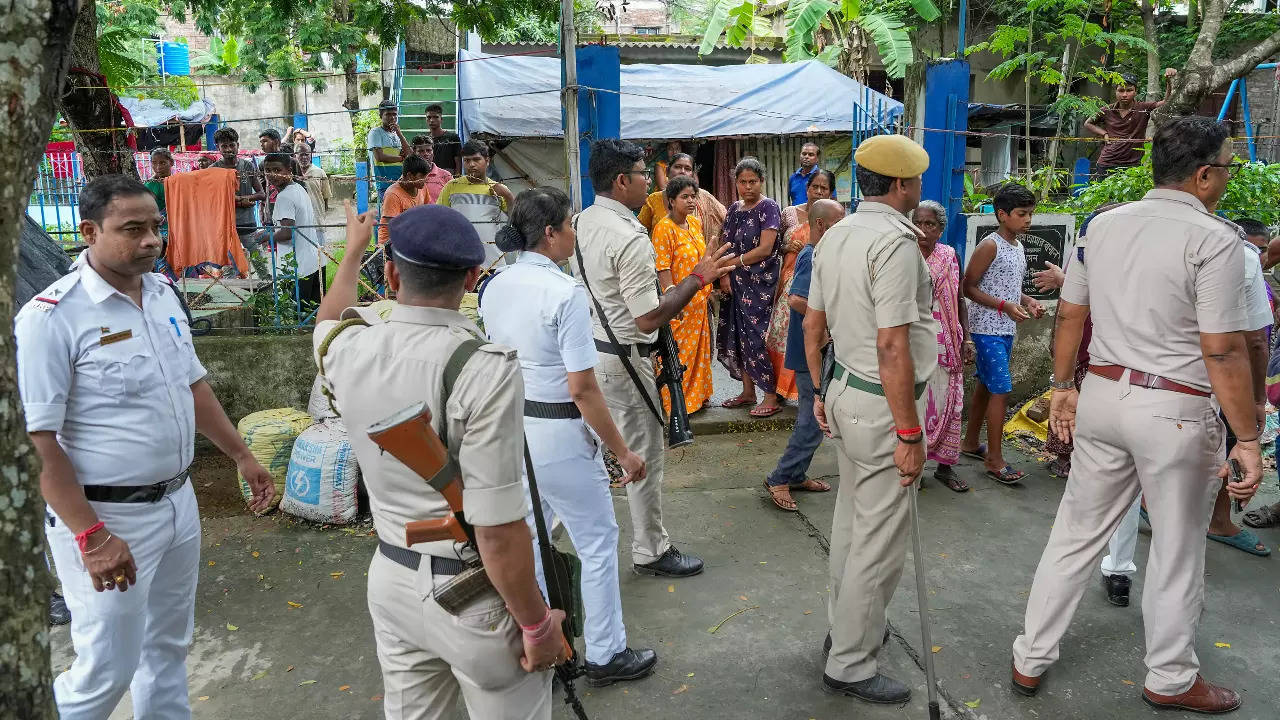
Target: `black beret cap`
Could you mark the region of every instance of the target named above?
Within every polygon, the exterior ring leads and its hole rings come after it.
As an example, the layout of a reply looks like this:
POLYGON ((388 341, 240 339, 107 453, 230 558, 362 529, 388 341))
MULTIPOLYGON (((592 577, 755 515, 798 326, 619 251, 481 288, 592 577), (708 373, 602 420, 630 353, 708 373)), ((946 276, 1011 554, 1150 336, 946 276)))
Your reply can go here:
POLYGON ((429 204, 414 207, 393 218, 389 224, 390 241, 395 258, 424 266, 448 269, 467 269, 484 264, 486 250, 471 222, 456 210, 441 205, 429 204))

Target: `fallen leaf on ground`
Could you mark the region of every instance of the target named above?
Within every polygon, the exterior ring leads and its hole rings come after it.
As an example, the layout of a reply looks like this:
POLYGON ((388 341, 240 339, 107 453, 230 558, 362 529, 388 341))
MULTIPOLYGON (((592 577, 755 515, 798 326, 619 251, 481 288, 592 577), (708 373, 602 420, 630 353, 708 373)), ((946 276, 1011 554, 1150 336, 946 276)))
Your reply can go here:
POLYGON ((941 652, 942 646, 934 645, 931 649, 934 654, 941 652))
POLYGON ((229 631, 236 631, 239 629, 238 626, 231 624, 232 623, 227 623, 225 628, 229 631))
POLYGON ((265 576, 263 574, 259 574, 258 579, 259 581, 263 581, 265 578, 265 576))
POLYGON ((687 677, 694 677, 695 673, 693 672, 691 672, 687 674, 687 677))
POLYGON ((736 509, 736 506, 730 505, 727 507, 731 509, 736 509))
POLYGON ((672 695, 678 695, 686 692, 690 687, 686 684, 681 684, 679 688, 672 692, 672 695))
POLYGON ((948 554, 946 553, 940 553, 939 556, 940 558, 944 559, 948 557, 948 554))
POLYGON ((256 558, 260 557, 260 552, 258 551, 254 551, 251 553, 252 557, 256 558))
POLYGON ((295 666, 291 665, 290 665, 287 667, 285 672, 289 672, 293 671, 295 666))
POLYGON ((760 561, 759 564, 764 565, 768 564, 767 563, 767 561, 760 561))
POLYGON ((351 686, 349 685, 343 685, 339 687, 339 691, 344 691, 344 692, 349 690, 351 686))
POLYGON ((1134 686, 1136 683, 1132 681, 1126 679, 1121 682, 1129 686, 1134 686))
POLYGON ((667 590, 670 594, 675 592, 675 586, 673 585, 669 585, 667 589, 667 590))
POLYGON ((208 564, 208 566, 212 566, 216 565, 216 561, 209 561, 208 564))
POLYGON ((383 696, 380 694, 379 695, 375 695, 370 698, 371 701, 377 702, 382 700, 383 696))
POLYGON ((251 679, 255 681, 264 678, 268 674, 269 670, 263 670, 255 675, 255 676, 251 679))
POLYGON ((976 709, 980 705, 981 701, 980 699, 976 699, 971 701, 967 701, 963 704, 972 709, 976 709))
POLYGON ((332 579, 338 579, 344 576, 346 572, 340 571, 334 572, 329 573, 332 579))
POLYGON ((745 595, 741 595, 737 598, 747 603, 748 599, 745 595))
POLYGON ((303 681, 298 683, 299 686, 303 686, 312 685, 316 683, 318 681, 314 680, 306 680, 308 681, 303 681))
POLYGON ((199 695, 198 700, 202 701, 206 701, 210 699, 210 696, 205 695, 207 696, 200 696, 199 695))
POLYGON ((287 603, 290 607, 295 608, 301 608, 304 606, 300 603, 299 603, 291 601, 287 601, 287 603))
POLYGON ((1231 644, 1222 642, 1214 642, 1214 646, 1218 648, 1231 648, 1231 644))
POLYGON ((813 611, 811 610, 806 610, 801 614, 805 615, 809 615, 812 614, 813 611))

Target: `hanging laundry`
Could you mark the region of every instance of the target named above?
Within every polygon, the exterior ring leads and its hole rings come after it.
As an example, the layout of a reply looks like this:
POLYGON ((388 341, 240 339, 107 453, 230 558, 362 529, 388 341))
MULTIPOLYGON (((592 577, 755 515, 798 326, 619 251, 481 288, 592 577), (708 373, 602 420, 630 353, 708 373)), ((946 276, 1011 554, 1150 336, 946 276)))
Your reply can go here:
POLYGON ((164 179, 169 231, 169 241, 166 259, 170 267, 179 275, 187 268, 207 262, 219 266, 234 266, 240 276, 247 276, 249 265, 236 231, 234 198, 238 187, 236 170, 215 168, 174 174, 164 179))

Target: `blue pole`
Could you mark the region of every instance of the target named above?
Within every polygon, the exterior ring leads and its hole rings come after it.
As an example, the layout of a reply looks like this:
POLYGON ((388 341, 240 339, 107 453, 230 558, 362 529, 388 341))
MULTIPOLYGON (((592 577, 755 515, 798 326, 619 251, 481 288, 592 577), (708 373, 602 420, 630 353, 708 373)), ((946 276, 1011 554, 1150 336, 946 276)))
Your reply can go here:
POLYGON ((1242 107, 1242 116, 1249 153, 1250 162, 1257 162, 1256 142, 1252 132, 1251 115, 1247 92, 1247 82, 1242 81, 1238 81, 1240 84, 1239 88, 1242 107))
POLYGON ((965 52, 966 27, 968 6, 968 0, 960 0, 957 16, 958 21, 957 58, 964 58, 965 52))
POLYGON ((1223 121, 1225 118, 1232 100, 1240 82, 1240 79, 1236 79, 1231 82, 1229 87, 1222 106, 1217 118, 1219 122, 1223 121))
POLYGON ((215 113, 210 116, 209 122, 205 124, 205 132, 206 148, 210 150, 216 149, 216 143, 214 139, 214 135, 220 126, 220 118, 219 114, 215 113))
POLYGON ((355 162, 357 212, 362 213, 368 210, 370 194, 369 181, 369 166, 367 162, 355 162))

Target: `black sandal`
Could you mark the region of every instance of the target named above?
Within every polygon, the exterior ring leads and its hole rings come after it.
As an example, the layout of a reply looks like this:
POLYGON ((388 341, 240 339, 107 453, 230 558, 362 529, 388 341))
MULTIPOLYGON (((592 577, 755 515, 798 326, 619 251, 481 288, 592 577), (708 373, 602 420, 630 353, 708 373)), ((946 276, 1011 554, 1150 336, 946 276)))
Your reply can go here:
POLYGON ((951 490, 958 493, 968 492, 971 488, 955 472, 951 465, 940 464, 934 474, 934 478, 946 486, 951 490))

